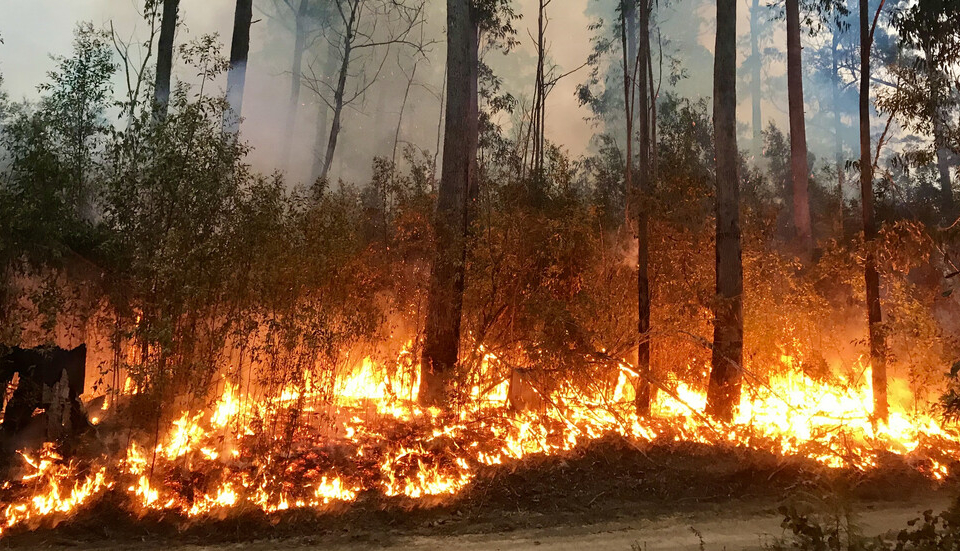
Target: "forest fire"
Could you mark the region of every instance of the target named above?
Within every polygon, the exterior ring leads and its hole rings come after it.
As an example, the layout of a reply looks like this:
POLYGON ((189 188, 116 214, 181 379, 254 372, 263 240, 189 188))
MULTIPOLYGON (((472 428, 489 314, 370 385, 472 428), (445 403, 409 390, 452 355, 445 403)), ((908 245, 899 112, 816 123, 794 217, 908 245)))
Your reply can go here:
POLYGON ((569 528, 563 548, 674 549, 689 529, 704 548, 739 548, 778 528, 798 549, 941 549, 960 537, 960 206, 960 0, 773 2, 721 0, 582 0, 235 0, 208 7, 181 0, 98 2, 66 11, 50 0, 0 3, 0 45, 0 542, 5 547, 57 538, 72 546, 177 546, 199 536, 208 545, 280 539, 280 547, 369 543, 456 551, 461 534, 504 536, 493 548, 527 549, 569 528), (890 519, 861 532, 854 509, 874 511, 888 502, 903 516, 919 504, 928 512, 894 535, 890 519), (73 33, 72 49, 32 61, 45 44, 63 47, 67 20, 83 15, 73 33), (688 515, 709 513, 713 534, 686 524, 688 515), (934 516, 948 493, 956 503, 934 516), (524 529, 532 546, 513 544, 524 529), (649 524, 669 515, 660 533, 649 524))
MULTIPOLYGON (((610 392, 590 395, 568 388, 544 395, 541 409, 517 412, 509 407, 507 379, 483 391, 475 385, 468 400, 456 413, 418 407, 413 400, 419 383, 415 368, 391 378, 368 358, 336 382, 337 394, 324 410, 307 405, 324 401, 319 390, 308 381, 301 390, 289 390, 273 399, 244 395, 236 384, 225 383, 215 403, 208 410, 182 412, 160 436, 155 448, 134 441, 117 457, 104 456, 88 462, 66 461, 48 444, 38 455, 24 454, 21 479, 3 485, 3 531, 58 522, 109 493, 123 494, 132 514, 157 511, 188 517, 222 516, 231 510, 255 508, 270 513, 291 509, 321 509, 358 500, 365 492, 417 502, 456 494, 472 481, 483 466, 500 465, 533 454, 558 454, 608 434, 617 434, 638 446, 659 439, 733 445, 811 458, 830 467, 875 468, 881 454, 897 454, 936 481, 949 475, 948 466, 960 458, 960 435, 929 415, 894 406, 887 424, 872 422, 868 368, 860 367, 860 379, 819 383, 797 369, 794 358, 783 356, 780 374, 753 386, 744 396, 734 423, 723 424, 702 415, 706 394, 681 382, 658 393, 651 419, 639 418, 633 410, 630 368, 622 363, 619 378, 610 392), (303 422, 294 436, 275 436, 276 442, 264 443, 262 423, 271 416, 268 410, 283 411, 297 403, 317 420, 303 422)), ((483 366, 493 371, 497 359, 488 353, 483 366)))

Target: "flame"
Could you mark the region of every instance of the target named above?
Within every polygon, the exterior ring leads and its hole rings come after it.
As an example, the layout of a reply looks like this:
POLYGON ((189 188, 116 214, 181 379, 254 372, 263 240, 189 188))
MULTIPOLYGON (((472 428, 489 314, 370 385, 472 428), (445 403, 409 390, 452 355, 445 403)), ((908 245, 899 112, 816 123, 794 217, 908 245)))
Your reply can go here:
MULTIPOLYGON (((183 411, 153 443, 132 442, 121 459, 102 458, 85 465, 66 461, 48 444, 36 456, 25 454, 22 478, 4 485, 2 512, 0 531, 67 516, 112 490, 123 492, 133 511, 161 510, 195 518, 242 506, 255 507, 268 513, 294 508, 320 508, 356 500, 364 491, 404 499, 454 495, 472 482, 483 465, 498 465, 534 454, 557 454, 613 432, 638 443, 661 438, 707 443, 723 441, 786 455, 804 455, 831 467, 872 468, 883 451, 915 459, 919 469, 937 481, 950 476, 949 465, 960 458, 960 433, 941 425, 932 414, 892 402, 888 423, 873 422, 869 366, 858 365, 853 376, 823 383, 803 373, 801 358, 784 355, 767 381, 748 381, 734 422, 725 426, 701 416, 707 398, 701 390, 680 381, 670 385, 669 392, 658 392, 651 419, 639 418, 632 409, 632 379, 637 375, 625 362, 610 392, 590 394, 566 384, 546 392, 535 390, 544 400, 540 410, 515 412, 508 409, 509 379, 496 356, 484 350, 480 380, 469 389, 469 403, 454 413, 416 406, 420 372, 406 348, 395 362, 379 363, 368 357, 335 379, 332 402, 323 413, 304 408, 327 423, 304 423, 291 435, 273 434, 257 424, 298 403, 322 403, 323 393, 309 376, 296 388, 281 388, 274 401, 243 394, 237 384, 225 383, 215 403, 207 411, 183 411), (283 452, 258 453, 264 447, 283 452)), ((891 394, 902 393, 897 381, 891 380, 891 394)))

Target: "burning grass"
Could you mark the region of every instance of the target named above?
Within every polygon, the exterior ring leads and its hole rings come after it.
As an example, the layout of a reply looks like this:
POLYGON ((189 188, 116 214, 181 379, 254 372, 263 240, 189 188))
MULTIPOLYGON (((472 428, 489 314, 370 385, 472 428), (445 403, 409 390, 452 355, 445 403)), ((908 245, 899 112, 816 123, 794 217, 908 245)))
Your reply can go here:
MULTIPOLYGON (((826 467, 870 472, 889 464, 892 457, 933 482, 948 477, 960 456, 960 433, 917 409, 895 408, 887 425, 871 423, 871 390, 855 380, 817 381, 794 369, 786 356, 777 376, 754 384, 744 397, 734 424, 722 425, 701 416, 705 395, 682 383, 664 384, 651 419, 639 419, 632 410, 629 368, 623 365, 615 387, 595 396, 567 385, 542 394, 541 408, 517 413, 508 407, 509 381, 472 389, 469 399, 456 412, 417 408, 411 399, 418 392, 415 365, 392 373, 366 359, 359 368, 337 379, 333 401, 309 382, 268 400, 242 393, 237 385, 226 383, 212 408, 179 414, 153 445, 150 438, 129 434, 121 444, 115 434, 111 444, 119 448, 91 458, 64 460, 50 444, 37 454, 24 453, 18 474, 1 489, 3 533, 53 525, 108 499, 130 515, 176 518, 184 522, 216 519, 253 511, 270 517, 296 510, 337 511, 365 501, 417 508, 455 500, 489 486, 490 474, 514 469, 533 458, 567 457, 605 438, 616 437, 623 445, 639 451, 666 445, 698 445, 727 450, 753 450, 780 459, 795 457, 826 467), (297 412, 296 430, 279 430, 276 420, 297 412)), ((484 363, 491 369, 498 361, 489 354, 484 363)), ((115 407, 102 412, 108 421, 115 407)))

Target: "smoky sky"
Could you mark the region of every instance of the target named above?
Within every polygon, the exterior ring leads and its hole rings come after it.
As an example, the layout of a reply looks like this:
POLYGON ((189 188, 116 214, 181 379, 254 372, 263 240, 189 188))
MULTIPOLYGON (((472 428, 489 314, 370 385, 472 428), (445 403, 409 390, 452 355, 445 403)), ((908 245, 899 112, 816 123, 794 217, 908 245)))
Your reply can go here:
MULTIPOLYGON (((54 65, 50 55, 69 55, 76 23, 86 20, 106 29, 112 23, 120 38, 142 42, 147 28, 140 15, 143 0, 0 0, 0 73, 11 99, 37 99, 36 87, 54 65)), ((290 83, 289 61, 293 37, 267 13, 273 0, 256 0, 243 117, 243 134, 254 148, 250 161, 263 172, 286 166, 308 167, 315 141, 319 101, 304 89, 296 128, 297 144, 292 152, 278 151, 290 83)), ((399 113, 398 80, 402 76, 403 52, 397 52, 385 67, 382 83, 375 84, 358 104, 345 111, 344 131, 331 174, 335 177, 358 180, 368 176, 372 156, 389 154, 399 113)), ((679 94, 693 98, 711 96, 715 4, 707 0, 673 0, 661 2, 657 18, 666 54, 689 66, 688 76, 673 87, 662 78, 661 94, 673 89, 679 94)), ((426 35, 435 42, 417 75, 418 81, 404 115, 402 141, 430 151, 435 149, 445 50, 443 0, 428 0, 426 35)), ((549 7, 548 45, 550 58, 563 73, 582 64, 590 53, 592 31, 587 27, 600 16, 610 17, 617 0, 555 0, 549 7)), ((587 68, 560 81, 548 98, 547 137, 575 156, 590 152, 592 134, 601 130, 587 119, 589 111, 576 103, 575 88, 587 78, 587 68)), ((531 96, 536 60, 530 34, 535 34, 537 0, 516 0, 514 4, 523 17, 515 24, 520 47, 506 57, 494 51, 486 60, 504 80, 504 89, 520 99, 531 96)), ((184 25, 176 38, 180 42, 217 32, 227 56, 235 3, 230 0, 181 0, 181 20, 184 25)), ((764 75, 772 91, 762 103, 764 126, 772 121, 781 128, 786 128, 786 95, 783 60, 770 61, 764 75)), ((749 2, 738 4, 739 61, 749 53, 749 2)), ((742 140, 749 136, 750 106, 749 91, 741 84, 738 90, 742 140)), ((769 42, 783 50, 786 41, 781 22, 774 22, 769 42)), ((188 81, 191 77, 182 63, 174 67, 175 78, 188 81)), ((305 175, 305 170, 290 170, 294 179, 305 175)), ((123 90, 118 76, 118 94, 123 90)), ((819 131, 808 127, 808 135, 819 131)))

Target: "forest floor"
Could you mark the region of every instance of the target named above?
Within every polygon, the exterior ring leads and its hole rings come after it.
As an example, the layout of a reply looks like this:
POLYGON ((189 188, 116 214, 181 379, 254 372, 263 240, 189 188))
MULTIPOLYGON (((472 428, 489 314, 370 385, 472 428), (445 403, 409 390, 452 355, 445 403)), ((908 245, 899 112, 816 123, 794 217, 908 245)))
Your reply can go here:
POLYGON ((254 512, 232 514, 229 518, 189 524, 165 518, 133 518, 106 501, 55 528, 11 534, 0 541, 0 546, 28 549, 133 550, 189 549, 194 551, 391 548, 428 550, 531 549, 623 550, 722 549, 760 549, 774 542, 774 538, 792 539, 780 526, 783 517, 776 509, 781 505, 809 507, 829 521, 846 508, 854 514, 854 523, 866 536, 898 531, 928 508, 937 513, 947 508, 960 490, 956 480, 936 484, 896 456, 880 458, 881 466, 866 472, 828 469, 812 461, 727 446, 680 443, 660 443, 638 447, 615 437, 583 447, 563 456, 537 457, 481 471, 475 481, 456 497, 430 503, 363 495, 357 502, 323 513, 292 511, 270 517, 254 512))

